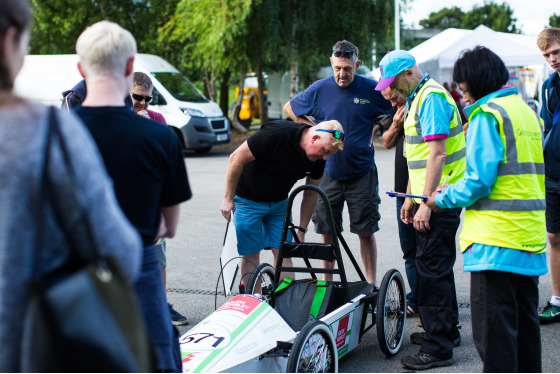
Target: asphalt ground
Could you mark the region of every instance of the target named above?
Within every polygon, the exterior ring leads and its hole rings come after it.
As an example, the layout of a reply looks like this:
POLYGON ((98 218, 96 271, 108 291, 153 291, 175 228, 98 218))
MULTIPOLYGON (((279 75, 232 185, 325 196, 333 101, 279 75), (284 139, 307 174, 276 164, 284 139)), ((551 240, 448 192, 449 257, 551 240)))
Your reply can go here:
MULTIPOLYGON (((194 198, 182 205, 178 232, 175 238, 168 240, 167 247, 168 264, 167 275, 167 294, 169 302, 173 304, 175 309, 188 317, 190 324, 179 328, 182 334, 197 324, 227 300, 223 293, 222 283, 217 281, 220 271, 219 259, 221 255, 226 223, 219 210, 223 197, 229 152, 217 149, 205 155, 186 154, 185 161, 194 198), (216 284, 220 295, 215 296, 216 284)), ((378 250, 378 270, 377 283, 380 284, 384 273, 393 268, 398 269, 407 283, 398 236, 395 201, 384 193, 393 189, 394 163, 394 151, 377 148, 375 157, 378 168, 381 200, 380 211, 381 215, 380 230, 376 235, 378 250)), ((417 353, 418 347, 409 341, 410 333, 422 330, 416 326, 417 318, 407 319, 404 339, 400 351, 393 358, 386 358, 379 348, 375 329, 368 331, 357 348, 339 362, 339 372, 408 372, 399 362, 405 355, 417 353)), ((430 372, 482 372, 482 365, 473 343, 471 326, 470 293, 470 275, 463 271, 462 255, 457 249, 457 260, 454 268, 462 339, 462 345, 454 350, 455 366, 431 369, 430 372)), ((558 372, 560 368, 560 356, 558 352, 558 338, 560 331, 560 323, 541 326, 543 372, 558 372)), ((349 233, 348 218, 345 212, 343 236, 361 265, 357 235, 349 233)), ((551 280, 548 274, 540 278, 540 307, 545 305, 551 294, 551 280)), ((269 252, 262 254, 261 262, 273 262, 269 252)), ((307 241, 320 241, 320 237, 313 233, 307 235, 307 241)), ((348 269, 348 280, 358 280, 355 272, 348 269)), ((299 207, 297 198, 293 214, 296 221, 299 214, 299 207)), ((350 262, 345 261, 347 269, 350 262)))

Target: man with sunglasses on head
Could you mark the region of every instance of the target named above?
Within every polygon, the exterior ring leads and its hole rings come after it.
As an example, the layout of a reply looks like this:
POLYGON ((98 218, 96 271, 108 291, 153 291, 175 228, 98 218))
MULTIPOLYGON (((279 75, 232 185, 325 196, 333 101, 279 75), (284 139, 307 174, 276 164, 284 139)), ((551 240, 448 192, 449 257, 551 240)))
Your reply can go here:
MULTIPOLYGON (((234 220, 237 238, 238 253, 242 256, 241 265, 242 283, 247 284, 250 274, 260 262, 260 250, 271 249, 276 263, 289 192, 298 180, 306 178, 306 184, 319 185, 323 172, 326 160, 343 149, 344 132, 342 126, 336 121, 326 121, 314 127, 304 126, 288 121, 273 121, 263 125, 260 129, 231 154, 227 171, 225 193, 220 209, 225 220, 231 221, 231 211, 235 212, 234 220)), ((317 194, 311 191, 305 191, 301 202, 300 219, 298 237, 302 243, 317 200, 317 194)), ((283 260, 283 266, 293 267, 290 257, 283 260)), ((293 278, 293 274, 283 274, 287 276, 293 278)), ((287 240, 293 240, 289 233, 287 240)))
MULTIPOLYGON (((391 109, 390 103, 375 89, 377 82, 357 75, 356 71, 360 65, 358 57, 358 48, 344 39, 334 45, 330 60, 334 75, 316 82, 285 104, 284 111, 296 122, 312 124, 305 116, 311 115, 319 122, 327 120, 337 120, 342 124, 345 134, 345 150, 328 158, 320 186, 328 196, 334 217, 337 230, 342 231, 342 212, 345 201, 348 206, 350 221, 350 231, 359 236, 361 255, 368 283, 376 284, 376 267, 377 251, 374 233, 379 230, 378 222, 380 218, 378 207, 380 200, 378 190, 378 176, 374 158, 373 136, 380 128, 374 125, 377 116, 389 113, 391 109)), ((322 234, 324 243, 332 242, 334 233, 330 232, 327 221, 327 206, 320 198, 313 216, 316 232, 322 234)), ((323 266, 332 268, 333 262, 324 262, 323 266)), ((333 275, 325 275, 325 280, 331 280, 333 275)))

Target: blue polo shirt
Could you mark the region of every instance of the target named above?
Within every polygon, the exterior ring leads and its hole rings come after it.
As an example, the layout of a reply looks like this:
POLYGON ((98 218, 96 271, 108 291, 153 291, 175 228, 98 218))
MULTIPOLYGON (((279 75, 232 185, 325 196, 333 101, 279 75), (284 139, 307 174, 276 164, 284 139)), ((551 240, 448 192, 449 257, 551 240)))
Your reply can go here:
POLYGON ((389 113, 391 109, 391 103, 384 99, 380 92, 374 90, 378 82, 355 74, 353 82, 347 87, 342 88, 337 84, 333 76, 315 82, 303 92, 290 100, 291 108, 296 116, 311 115, 316 119, 317 123, 329 120, 336 120, 340 122, 345 132, 344 150, 329 156, 326 162, 325 171, 332 178, 338 180, 352 179, 363 176, 374 167, 374 148, 371 142, 373 127, 376 117, 389 113))

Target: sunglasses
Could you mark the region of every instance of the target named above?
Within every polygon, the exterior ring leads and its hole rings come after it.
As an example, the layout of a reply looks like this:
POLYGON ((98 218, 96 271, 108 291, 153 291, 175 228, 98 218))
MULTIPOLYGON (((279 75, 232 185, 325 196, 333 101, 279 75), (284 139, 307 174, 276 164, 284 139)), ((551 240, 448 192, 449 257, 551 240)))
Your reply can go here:
POLYGON ((333 53, 334 57, 347 59, 351 59, 353 57, 354 53, 354 51, 347 51, 337 50, 333 50, 333 53))
POLYGON ((344 141, 345 134, 343 132, 336 130, 317 129, 316 130, 316 131, 327 132, 332 134, 334 138, 340 140, 340 141, 344 141))
POLYGON ((152 96, 145 96, 132 93, 132 96, 134 100, 141 102, 143 100, 147 103, 148 103, 152 100, 152 96))

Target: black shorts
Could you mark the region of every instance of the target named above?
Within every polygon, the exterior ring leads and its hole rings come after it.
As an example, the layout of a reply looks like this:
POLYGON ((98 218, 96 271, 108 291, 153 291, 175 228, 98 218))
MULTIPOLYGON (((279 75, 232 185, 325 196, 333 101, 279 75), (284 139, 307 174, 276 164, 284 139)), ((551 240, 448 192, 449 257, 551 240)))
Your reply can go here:
POLYGON ((560 233, 560 179, 545 177, 546 197, 546 225, 548 233, 560 233))
MULTIPOLYGON (((375 167, 361 177, 345 180, 337 180, 333 179, 325 172, 323 175, 320 186, 326 194, 329 199, 336 228, 342 233, 342 213, 345 200, 348 207, 348 211, 350 219, 350 232, 360 235, 369 235, 373 234, 379 230, 378 223, 380 219, 379 208, 380 199, 378 191, 378 177, 377 170, 375 167)), ((327 222, 327 215, 326 206, 320 197, 317 204, 313 217, 313 221, 315 226, 315 232, 321 234, 330 234, 330 230, 327 222)))

